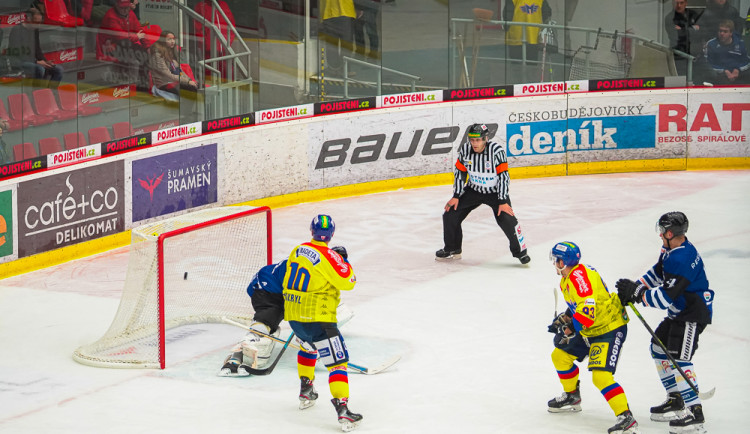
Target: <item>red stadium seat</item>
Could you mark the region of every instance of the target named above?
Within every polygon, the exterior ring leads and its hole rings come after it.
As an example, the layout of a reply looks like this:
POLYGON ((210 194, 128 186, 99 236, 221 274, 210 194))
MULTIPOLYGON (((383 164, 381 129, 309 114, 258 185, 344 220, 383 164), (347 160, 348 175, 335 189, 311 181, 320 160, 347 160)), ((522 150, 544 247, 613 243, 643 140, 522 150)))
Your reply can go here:
POLYGON ((51 89, 46 88, 34 90, 32 93, 34 101, 34 105, 38 114, 52 117, 56 120, 65 120, 77 118, 77 112, 75 111, 61 110, 58 106, 53 93, 51 89))
POLYGON ((67 27, 83 26, 83 19, 72 16, 68 13, 67 7, 64 0, 46 0, 44 3, 46 11, 45 18, 45 23, 59 25, 67 27))
POLYGON ((45 125, 53 122, 54 118, 47 116, 36 114, 33 110, 29 99, 27 95, 22 93, 23 94, 13 94, 8 96, 8 100, 11 119, 23 122, 24 126, 31 125, 45 125))
POLYGON ((96 127, 88 130, 88 140, 90 144, 95 144, 100 143, 107 142, 112 140, 108 127, 96 127))
POLYGON ((126 121, 122 122, 119 122, 112 125, 115 140, 131 136, 132 135, 132 131, 130 122, 126 121))
POLYGON ((87 145, 84 135, 80 131, 75 133, 69 133, 64 135, 64 139, 65 149, 69 150, 72 149, 87 145))
POLYGON ((102 108, 97 106, 80 104, 80 99, 76 84, 65 84, 58 87, 58 96, 62 110, 77 111, 79 116, 88 116, 97 114, 102 112, 102 108))
POLYGON ((45 138, 39 140, 39 148, 41 155, 53 154, 54 153, 61 152, 63 149, 58 138, 56 136, 51 138, 45 138))
POLYGON ((22 126, 22 122, 10 119, 10 117, 6 109, 4 102, 0 98, 0 119, 5 120, 8 124, 8 131, 12 131, 20 129, 22 126))
POLYGON ((13 149, 14 157, 16 161, 20 161, 31 158, 37 157, 38 155, 32 143, 23 143, 14 145, 13 149))

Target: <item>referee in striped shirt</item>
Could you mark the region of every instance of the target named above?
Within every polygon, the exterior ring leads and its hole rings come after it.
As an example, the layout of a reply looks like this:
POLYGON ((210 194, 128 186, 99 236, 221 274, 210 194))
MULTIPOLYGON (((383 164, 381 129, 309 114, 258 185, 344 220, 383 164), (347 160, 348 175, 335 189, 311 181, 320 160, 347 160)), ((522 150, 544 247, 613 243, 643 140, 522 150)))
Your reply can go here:
POLYGON ((509 195, 509 178, 507 161, 505 153, 499 144, 488 140, 489 130, 485 124, 473 124, 468 131, 469 140, 460 146, 454 170, 453 196, 444 207, 443 224, 444 248, 436 251, 436 260, 461 259, 463 237, 461 224, 471 211, 483 204, 491 207, 497 223, 508 238, 510 251, 523 265, 530 262, 521 228, 512 210, 509 195))

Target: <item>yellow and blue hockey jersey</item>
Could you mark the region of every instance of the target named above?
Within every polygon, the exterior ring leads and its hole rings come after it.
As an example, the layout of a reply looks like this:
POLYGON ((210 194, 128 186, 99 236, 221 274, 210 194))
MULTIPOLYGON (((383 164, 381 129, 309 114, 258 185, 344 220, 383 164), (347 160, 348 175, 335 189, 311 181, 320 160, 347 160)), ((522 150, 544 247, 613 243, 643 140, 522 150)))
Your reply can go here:
POLYGON ((606 285, 596 270, 583 264, 579 264, 573 268, 568 276, 561 279, 560 286, 566 303, 573 314, 575 328, 584 336, 591 337, 602 335, 628 323, 629 319, 616 293, 609 293, 606 285))
POLYGON ((340 300, 340 291, 353 289, 356 283, 356 277, 350 264, 342 258, 339 254, 328 248, 326 243, 313 240, 294 247, 288 258, 283 286, 285 320, 303 322, 337 322, 336 313, 340 300))

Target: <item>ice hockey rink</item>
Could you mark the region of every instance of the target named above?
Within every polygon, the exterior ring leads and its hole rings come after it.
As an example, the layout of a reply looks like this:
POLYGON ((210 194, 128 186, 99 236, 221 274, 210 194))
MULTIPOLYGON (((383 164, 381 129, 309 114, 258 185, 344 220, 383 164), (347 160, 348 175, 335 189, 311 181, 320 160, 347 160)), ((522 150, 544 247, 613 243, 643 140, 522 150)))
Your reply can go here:
MULTIPOLYGON (((357 433, 605 433, 616 419, 583 365, 581 371, 582 413, 548 414, 545 402, 563 392, 550 359, 552 336, 546 329, 556 310, 563 310, 562 297, 555 307, 554 289, 559 281, 547 256, 555 241, 572 240, 582 248, 582 261, 598 269, 611 289, 618 278, 639 278, 657 259, 661 243, 653 227, 662 212, 683 210, 691 220, 688 235, 703 257, 711 286, 716 292, 713 324, 703 333, 694 361, 701 390, 716 388, 715 396, 703 404, 709 433, 748 432, 744 413, 750 404, 749 340, 750 288, 750 171, 739 171, 689 171, 596 175, 511 180, 511 197, 532 257, 531 266, 521 266, 508 252, 507 241, 486 207, 475 210, 464 223, 463 260, 447 263, 434 261, 434 251, 442 247, 442 207, 452 194, 450 185, 366 195, 281 208, 273 211, 273 258, 282 260, 295 244, 309 240, 309 222, 318 212, 332 215, 338 227, 332 245, 345 245, 358 278, 356 289, 341 296, 356 315, 342 328, 353 363, 373 367, 397 354, 403 356, 399 363, 378 375, 349 374, 351 393, 350 408, 365 417, 357 433)), ((70 356, 78 346, 95 341, 106 331, 117 309, 128 261, 127 247, 0 281, 0 432, 5 433, 331 433, 339 431, 323 366, 318 367, 316 385, 321 397, 315 407, 299 411, 295 350, 287 351, 271 376, 239 378, 217 377, 217 373, 231 346, 245 334, 241 329, 226 325, 187 326, 168 332, 166 370, 108 369, 79 365, 70 356)), ((628 336, 615 378, 624 389, 642 433, 668 433, 668 425, 649 421, 649 408, 666 397, 649 354, 649 333, 632 313, 628 336)), ((641 306, 640 311, 654 328, 665 312, 641 306)), ((282 336, 288 336, 290 328, 282 322, 282 336)))

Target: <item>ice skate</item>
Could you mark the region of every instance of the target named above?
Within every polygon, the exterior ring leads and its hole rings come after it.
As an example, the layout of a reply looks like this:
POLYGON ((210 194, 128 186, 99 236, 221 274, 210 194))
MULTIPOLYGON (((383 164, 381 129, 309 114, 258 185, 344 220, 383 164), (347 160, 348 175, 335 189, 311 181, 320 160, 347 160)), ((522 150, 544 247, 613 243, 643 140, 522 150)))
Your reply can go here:
POLYGON ((300 388, 299 401, 300 399, 299 409, 303 410, 312 406, 315 404, 315 400, 318 398, 318 394, 315 390, 313 385, 313 381, 306 377, 301 377, 300 380, 301 384, 300 388))
POLYGON ((436 252, 435 260, 441 261, 445 261, 461 259, 461 253, 462 253, 461 249, 450 251, 446 251, 445 249, 441 249, 436 252))
POLYGON ((661 422, 668 422, 677 419, 682 415, 684 408, 684 402, 679 392, 670 392, 668 395, 666 400, 661 404, 650 408, 651 415, 650 417, 652 421, 661 422))
POLYGON ((521 264, 523 265, 528 264, 531 260, 530 256, 528 254, 524 254, 518 257, 518 258, 521 264))
POLYGON ((607 430, 609 434, 634 434, 638 433, 638 423, 634 418, 630 410, 626 410, 617 416, 616 424, 607 430))
POLYGON ((224 364, 220 370, 218 375, 224 377, 244 377, 250 375, 247 370, 243 367, 242 362, 242 352, 237 351, 231 354, 226 358, 224 364))
POLYGON ((670 434, 704 434, 707 432, 704 427, 705 418, 704 417, 701 404, 696 404, 686 408, 680 418, 673 420, 669 422, 669 430, 670 434))
POLYGON ((548 411, 553 413, 568 412, 577 412, 581 411, 581 400, 579 387, 580 381, 577 385, 575 390, 571 392, 564 392, 559 396, 554 398, 548 402, 548 411))
POLYGON ((352 413, 348 408, 348 398, 338 399, 334 397, 331 401, 336 410, 341 428, 343 432, 349 432, 357 427, 363 418, 361 414, 352 413))

